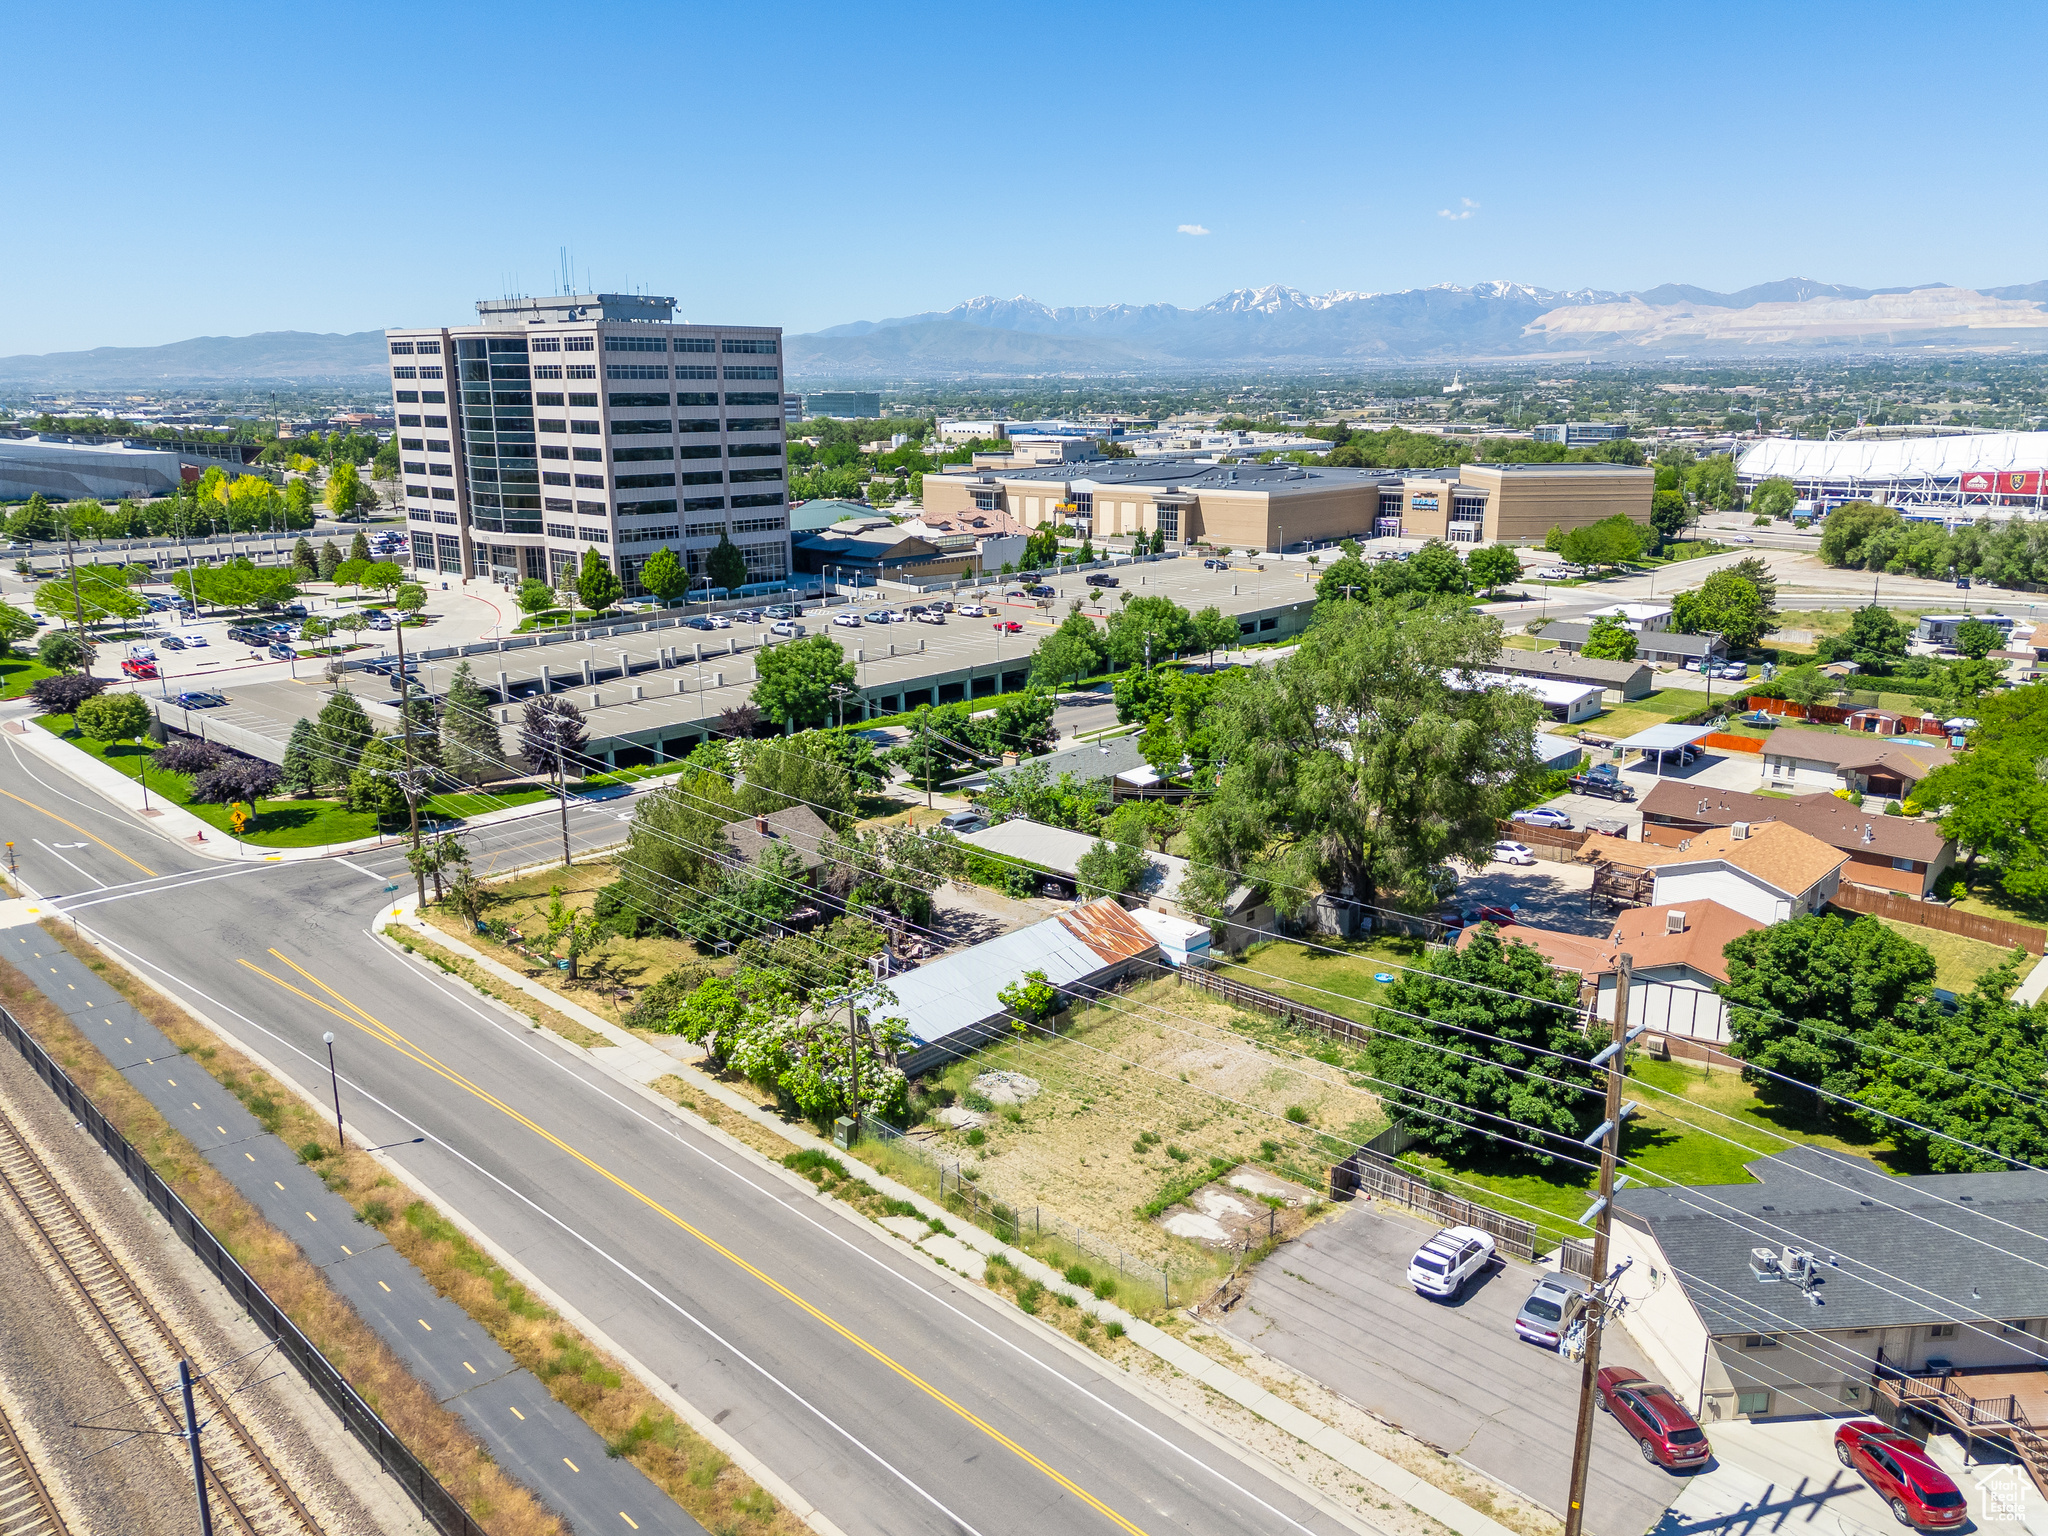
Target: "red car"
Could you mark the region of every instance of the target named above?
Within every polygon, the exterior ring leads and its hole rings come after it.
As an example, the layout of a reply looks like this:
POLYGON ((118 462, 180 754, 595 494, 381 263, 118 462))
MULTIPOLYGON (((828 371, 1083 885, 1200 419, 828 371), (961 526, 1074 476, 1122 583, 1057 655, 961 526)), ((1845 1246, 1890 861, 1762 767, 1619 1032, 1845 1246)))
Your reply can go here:
POLYGON ((123 673, 133 679, 154 679, 160 677, 160 670, 155 662, 131 658, 122 661, 120 665, 123 673))
POLYGON ((1920 1444, 1902 1432, 1868 1418, 1842 1423, 1834 1435, 1837 1458, 1860 1475, 1889 1505, 1900 1523, 1924 1530, 1951 1530, 1970 1520, 1965 1497, 1951 1478, 1929 1458, 1920 1444))
POLYGON ((1645 1460, 1673 1471, 1690 1471, 1705 1466, 1712 1454, 1710 1443, 1692 1415, 1667 1388, 1629 1368, 1603 1367, 1596 1376, 1600 1403, 1635 1440, 1645 1460))
POLYGON ((996 621, 992 626, 995 631, 1014 634, 1022 632, 1023 624, 1017 621, 996 621))

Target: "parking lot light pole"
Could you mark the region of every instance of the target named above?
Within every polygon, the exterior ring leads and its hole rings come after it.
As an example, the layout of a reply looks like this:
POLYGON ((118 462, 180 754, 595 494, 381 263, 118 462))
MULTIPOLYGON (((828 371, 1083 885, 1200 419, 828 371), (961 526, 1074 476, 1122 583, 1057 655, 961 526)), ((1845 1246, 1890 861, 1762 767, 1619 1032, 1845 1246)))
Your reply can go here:
POLYGON ((1618 955, 1614 1009, 1610 1042, 1604 1050, 1606 1072, 1604 1125, 1594 1133, 1600 1140, 1599 1196, 1593 1209, 1594 1231, 1589 1295, 1582 1315, 1585 1338, 1567 1512, 1563 1536, 1582 1536, 1584 1498, 1587 1479, 1599 1363, 1600 1338, 1610 1304, 1605 1292, 1616 1165, 1622 1129, 1622 1089, 1628 1033, 1628 1009, 1633 970, 1632 956, 1625 952, 1618 955))

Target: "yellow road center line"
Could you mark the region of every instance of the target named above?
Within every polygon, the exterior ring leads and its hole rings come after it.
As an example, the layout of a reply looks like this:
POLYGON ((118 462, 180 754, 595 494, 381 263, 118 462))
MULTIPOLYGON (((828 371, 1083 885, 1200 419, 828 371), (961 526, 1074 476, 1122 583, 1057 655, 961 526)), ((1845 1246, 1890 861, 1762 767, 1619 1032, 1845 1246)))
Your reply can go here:
POLYGON ((347 1009, 346 1013, 243 958, 238 963, 379 1040, 522 1125, 762 1283, 909 1384, 948 1409, 1131 1535, 1146 1536, 1142 1529, 990 1423, 860 1335, 665 1206, 410 1041, 273 947, 267 953, 347 1009))
POLYGON ((0 790, 0 794, 42 813, 88 838, 143 872, 147 877, 156 878, 157 872, 148 868, 82 827, 34 802, 8 791, 0 790))

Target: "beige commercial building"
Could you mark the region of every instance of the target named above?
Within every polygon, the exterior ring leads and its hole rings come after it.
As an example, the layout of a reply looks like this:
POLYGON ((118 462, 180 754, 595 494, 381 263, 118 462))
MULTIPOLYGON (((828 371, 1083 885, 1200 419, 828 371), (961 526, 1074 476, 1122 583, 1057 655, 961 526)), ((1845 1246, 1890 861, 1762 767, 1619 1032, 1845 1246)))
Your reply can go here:
POLYGON ((1580 527, 1619 514, 1648 523, 1654 471, 1609 464, 1475 465, 1436 471, 1403 472, 1278 464, 1220 465, 1202 458, 1124 460, 1088 459, 1029 467, 979 467, 968 473, 925 476, 922 495, 929 514, 1003 511, 1027 529, 1065 523, 1098 540, 1164 531, 1168 542, 1275 551, 1360 536, 1440 537, 1454 543, 1541 542, 1551 527, 1580 527))

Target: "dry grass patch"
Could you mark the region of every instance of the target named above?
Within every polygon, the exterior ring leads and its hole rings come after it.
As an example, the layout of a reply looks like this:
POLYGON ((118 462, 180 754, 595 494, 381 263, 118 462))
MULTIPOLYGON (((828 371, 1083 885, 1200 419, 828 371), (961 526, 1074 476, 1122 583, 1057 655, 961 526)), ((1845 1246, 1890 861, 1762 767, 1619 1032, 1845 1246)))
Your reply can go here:
MULTIPOLYGON (((387 929, 388 936, 409 952, 417 953, 447 973, 579 1047, 589 1048, 608 1044, 606 1037, 487 973, 474 962, 421 935, 414 929, 387 929)), ((438 921, 435 925, 446 931, 453 925, 438 921)), ((462 935, 466 943, 472 935, 462 935)))
POLYGON ((1043 1206, 1150 1263, 1193 1262, 1197 1252, 1153 1226, 1150 1216, 1206 1181, 1210 1168, 1255 1161, 1317 1189, 1335 1147, 1325 1132, 1356 1142, 1378 1132, 1387 1122, 1377 1098, 1325 1063, 1280 1056, 1243 1037, 1233 1010, 1169 979, 1144 984, 1101 1005, 1072 1011, 1054 1039, 1036 1036, 998 1044, 947 1069, 942 1082, 958 1102, 979 1109, 970 1082, 980 1072, 1002 1068, 1034 1078, 1045 1090, 1022 1105, 991 1108, 983 1128, 938 1135, 936 1145, 994 1198, 1017 1207, 1043 1206))
MULTIPOLYGON (((280 1137, 436 1288, 470 1314, 506 1352, 542 1379, 552 1393, 708 1529, 792 1536, 807 1529, 660 1402, 647 1387, 586 1341, 429 1205, 414 1199, 370 1154, 353 1145, 334 1151, 331 1123, 298 1096, 80 939, 45 928, 117 988, 146 1018, 239 1099, 270 1132, 280 1137)), ((543 1536, 563 1529, 555 1517, 497 1468, 455 1415, 446 1411, 309 1265, 289 1238, 271 1228, 27 981, 0 966, 10 1009, 23 988, 61 1025, 67 1047, 113 1086, 105 1093, 44 1035, 45 1043, 138 1145, 151 1148, 112 1112, 109 1095, 122 1093, 150 1120, 159 1139, 174 1146, 180 1175, 156 1164, 208 1225, 457 1496, 502 1512, 508 1524, 472 1509, 496 1536, 543 1536), (224 1192, 223 1227, 178 1182, 184 1177, 224 1192), (257 1254, 276 1252, 282 1292, 239 1245, 244 1231, 258 1232, 257 1254), (332 1312, 348 1326, 332 1330, 335 1346, 299 1312, 304 1304, 318 1320, 332 1312)))

